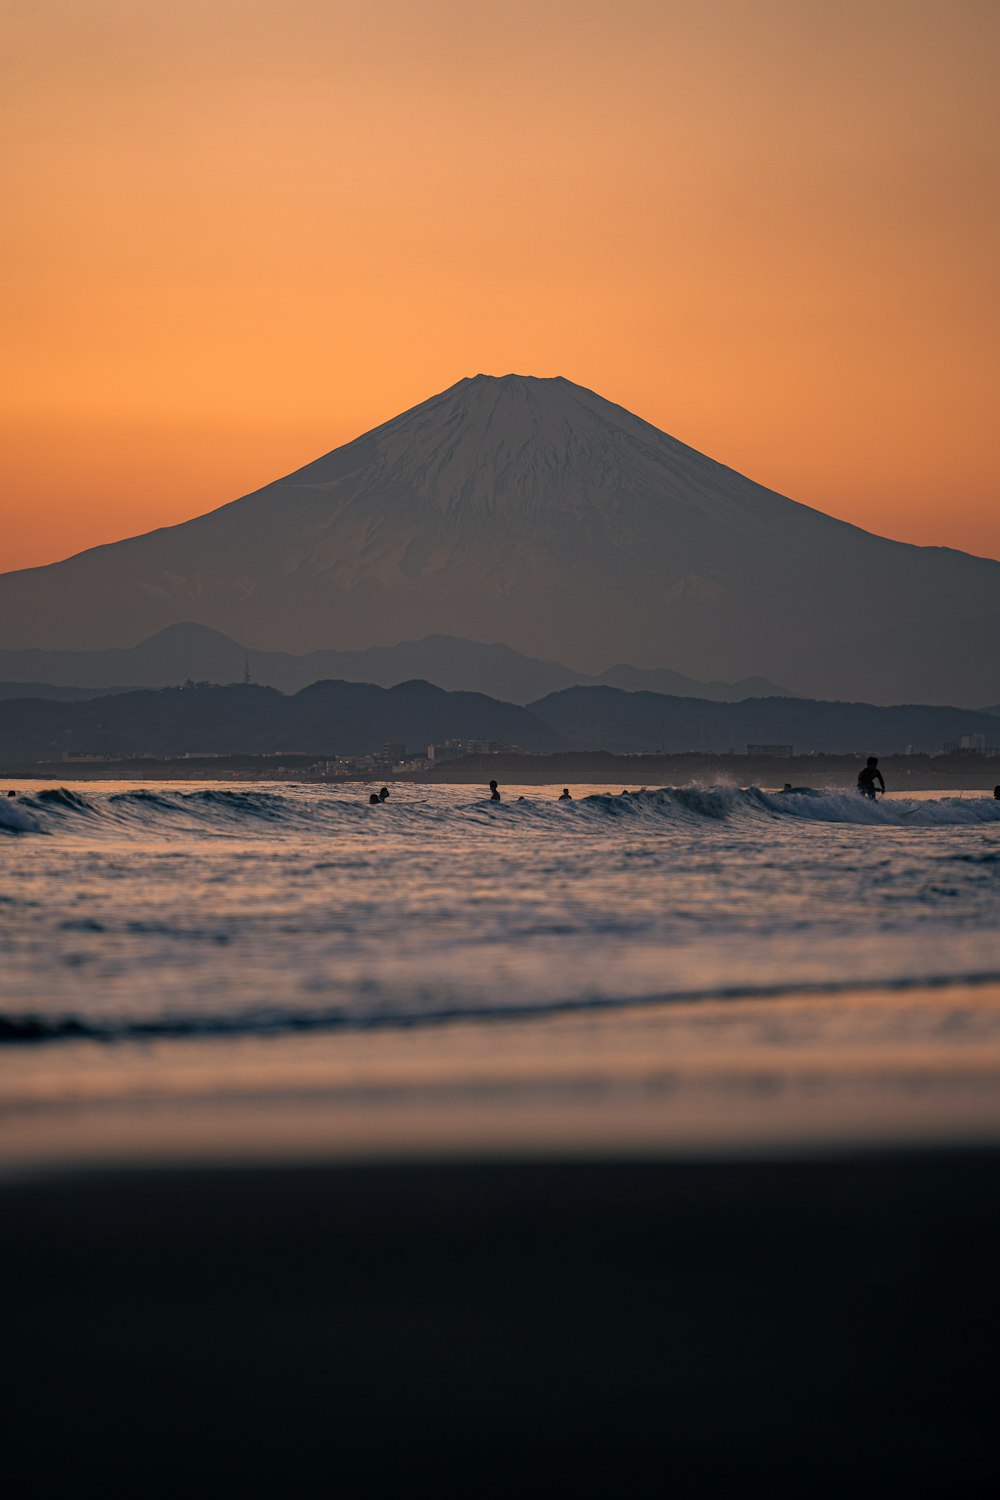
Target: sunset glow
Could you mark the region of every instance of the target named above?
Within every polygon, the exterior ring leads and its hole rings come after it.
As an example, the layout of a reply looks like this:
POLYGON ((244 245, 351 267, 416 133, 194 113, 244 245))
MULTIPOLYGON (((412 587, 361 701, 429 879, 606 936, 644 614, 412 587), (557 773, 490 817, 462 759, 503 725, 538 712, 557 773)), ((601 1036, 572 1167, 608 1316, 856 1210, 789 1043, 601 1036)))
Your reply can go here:
POLYGON ((1000 557, 995 405, 1000 327, 995 284, 1000 254, 1000 98, 996 89, 1000 10, 994 3, 659 3, 655 0, 477 3, 465 0, 210 0, 45 0, 3 6, 4 307, 0 570, 25 567, 200 513, 270 481, 471 373, 564 374, 774 489, 885 535, 1000 557))

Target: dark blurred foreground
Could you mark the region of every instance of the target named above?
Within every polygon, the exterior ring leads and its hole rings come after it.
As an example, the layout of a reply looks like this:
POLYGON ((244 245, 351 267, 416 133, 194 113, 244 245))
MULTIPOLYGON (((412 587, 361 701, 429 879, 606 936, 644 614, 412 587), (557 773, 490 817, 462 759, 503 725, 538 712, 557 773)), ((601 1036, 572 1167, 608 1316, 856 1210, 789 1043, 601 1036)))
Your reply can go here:
POLYGON ((8 1496, 102 1492, 136 1494, 546 1494, 994 1496, 1000 1492, 998 1410, 1000 1202, 996 1153, 944 1152, 781 1162, 460 1164, 109 1172, 10 1182, 0 1189, 6 1376, 4 1460, 8 1496))

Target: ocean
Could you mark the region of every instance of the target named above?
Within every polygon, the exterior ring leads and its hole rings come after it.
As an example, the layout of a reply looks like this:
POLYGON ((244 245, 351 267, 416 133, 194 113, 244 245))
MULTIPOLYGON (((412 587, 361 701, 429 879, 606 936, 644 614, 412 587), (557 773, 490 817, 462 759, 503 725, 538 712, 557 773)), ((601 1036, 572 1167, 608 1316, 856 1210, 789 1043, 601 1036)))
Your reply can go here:
POLYGON ((783 1149, 840 1141, 995 1141, 1000 1125, 1000 803, 981 793, 890 796, 874 804, 851 792, 691 787, 617 793, 585 786, 560 803, 556 787, 505 787, 499 806, 476 787, 393 785, 387 804, 371 808, 367 785, 84 782, 40 789, 25 782, 0 803, 0 1127, 14 1163, 134 1156, 388 1155, 419 1151, 783 1149))
POLYGON ((982 794, 891 796, 873 805, 851 792, 689 787, 617 795, 598 787, 505 787, 498 806, 480 788, 394 785, 385 806, 369 806, 370 786, 81 782, 0 799, 0 1278, 11 1291, 4 1324, 13 1494, 64 1494, 92 1472, 114 1493, 397 1494, 428 1474, 441 1494, 851 1495, 996 1495, 1000 1474, 996 1436, 1000 1117, 1000 803, 982 794))

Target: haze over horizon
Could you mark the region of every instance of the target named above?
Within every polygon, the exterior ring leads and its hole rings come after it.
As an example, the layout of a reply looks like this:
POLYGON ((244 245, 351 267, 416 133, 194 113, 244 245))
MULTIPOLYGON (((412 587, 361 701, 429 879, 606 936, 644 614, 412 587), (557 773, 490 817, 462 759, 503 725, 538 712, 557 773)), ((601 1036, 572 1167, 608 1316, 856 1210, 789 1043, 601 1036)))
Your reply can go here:
POLYGON ((475 5, 374 0, 363 8, 311 0, 178 0, 168 8, 119 0, 6 7, 2 183, 12 225, 2 251, 7 286, 0 428, 0 570, 34 566, 201 514, 311 460, 477 370, 561 375, 607 395, 688 445, 794 499, 891 538, 1000 557, 994 430, 1000 324, 993 279, 1000 252, 998 170, 1000 10, 988 3, 809 6, 787 0, 691 5, 625 0, 611 12, 605 3, 475 5))

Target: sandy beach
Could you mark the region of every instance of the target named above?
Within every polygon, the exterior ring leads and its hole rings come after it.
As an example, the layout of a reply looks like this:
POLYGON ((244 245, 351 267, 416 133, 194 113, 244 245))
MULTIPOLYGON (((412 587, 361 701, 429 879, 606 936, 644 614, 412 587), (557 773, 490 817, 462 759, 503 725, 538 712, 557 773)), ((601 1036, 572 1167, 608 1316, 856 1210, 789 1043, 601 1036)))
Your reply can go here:
POLYGON ((414 1027, 273 1031, 260 1035, 143 1036, 115 1042, 71 1039, 0 1047, 0 1136, 6 1175, 145 1166, 225 1167, 337 1162, 530 1160, 540 1155, 572 1159, 757 1157, 878 1148, 1000 1148, 1000 984, 990 983, 791 991, 786 994, 603 1007, 579 1006, 543 1016, 470 1018, 414 1027))

